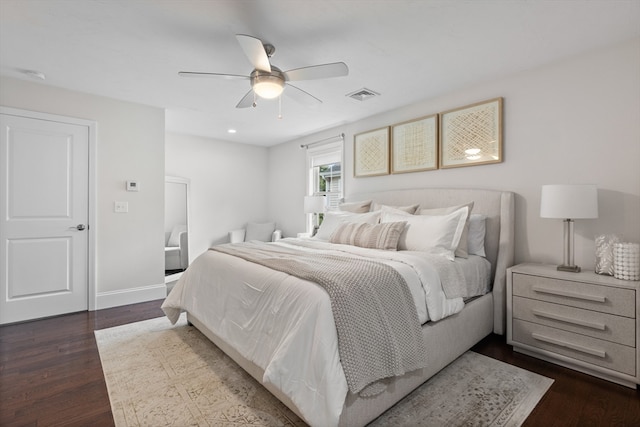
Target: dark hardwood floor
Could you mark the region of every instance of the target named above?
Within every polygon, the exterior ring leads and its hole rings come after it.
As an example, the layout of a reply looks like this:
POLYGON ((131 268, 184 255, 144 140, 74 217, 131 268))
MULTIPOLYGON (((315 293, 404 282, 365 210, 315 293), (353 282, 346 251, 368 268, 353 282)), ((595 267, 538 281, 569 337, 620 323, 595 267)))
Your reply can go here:
MULTIPOLYGON (((161 316, 160 301, 145 303, 91 312, 78 313, 47 319, 0 327, 0 426, 113 426, 108 396, 93 331, 96 330, 161 316)), ((475 351, 554 379, 554 383, 527 420, 524 426, 640 426, 640 391, 620 386, 514 352, 502 336, 491 335, 474 347, 475 351)))
POLYGON ((145 303, 90 312, 84 312, 0 327, 0 426, 113 426, 114 424, 98 351, 93 331, 161 316, 160 301, 145 303))

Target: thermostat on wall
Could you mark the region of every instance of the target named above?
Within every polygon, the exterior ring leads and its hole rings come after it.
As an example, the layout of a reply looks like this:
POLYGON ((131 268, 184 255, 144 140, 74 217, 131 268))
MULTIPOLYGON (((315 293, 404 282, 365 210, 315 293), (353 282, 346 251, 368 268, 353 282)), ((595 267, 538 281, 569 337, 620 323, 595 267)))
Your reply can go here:
POLYGON ((136 181, 127 181, 126 183, 126 187, 127 191, 131 191, 135 192, 139 191, 139 183, 136 181))

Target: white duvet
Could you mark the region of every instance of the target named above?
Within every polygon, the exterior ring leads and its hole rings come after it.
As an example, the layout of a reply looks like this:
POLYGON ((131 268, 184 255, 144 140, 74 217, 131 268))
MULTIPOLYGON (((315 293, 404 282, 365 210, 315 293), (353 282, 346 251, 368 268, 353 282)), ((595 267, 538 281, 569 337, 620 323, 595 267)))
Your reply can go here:
MULTIPOLYGON (((337 426, 348 389, 339 357, 336 331, 329 298, 325 290, 316 284, 217 251, 207 251, 194 260, 161 306, 168 317, 174 324, 182 310, 188 311, 246 358, 265 370, 262 382, 272 384, 291 399, 307 422, 313 426, 337 426)), ((298 239, 285 239, 273 244, 299 248, 305 251, 330 250, 336 253, 344 253, 375 258, 396 268, 405 279, 413 296, 421 323, 438 320, 461 311, 464 305, 462 298, 449 299, 445 297, 437 272, 430 265, 424 253, 405 251, 384 251, 298 239)), ((478 269, 477 265, 487 263, 484 259, 473 261, 474 269, 478 269)), ((484 293, 486 289, 476 290, 471 293, 484 293)), ((484 283, 478 287, 486 288, 484 283)))

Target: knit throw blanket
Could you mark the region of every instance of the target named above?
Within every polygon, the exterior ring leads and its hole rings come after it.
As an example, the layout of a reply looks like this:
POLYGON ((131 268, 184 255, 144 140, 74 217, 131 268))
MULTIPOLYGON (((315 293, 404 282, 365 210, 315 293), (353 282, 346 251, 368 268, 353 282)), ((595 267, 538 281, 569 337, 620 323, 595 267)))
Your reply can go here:
POLYGON ((303 252, 262 242, 247 242, 243 243, 218 245, 210 249, 238 257, 318 284, 326 290, 329 296, 338 336, 338 350, 349 390, 362 396, 371 396, 382 392, 385 387, 381 380, 406 373, 427 366, 427 352, 416 309, 406 281, 396 270, 384 263, 354 256, 341 256, 303 252))

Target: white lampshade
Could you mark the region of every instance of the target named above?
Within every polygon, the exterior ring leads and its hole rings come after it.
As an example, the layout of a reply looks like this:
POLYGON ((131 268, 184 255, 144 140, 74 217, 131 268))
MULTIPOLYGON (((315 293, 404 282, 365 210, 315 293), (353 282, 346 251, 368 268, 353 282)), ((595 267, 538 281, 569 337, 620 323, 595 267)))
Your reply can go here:
POLYGON ((308 214, 309 213, 319 213, 324 212, 325 205, 326 201, 326 196, 305 196, 304 201, 304 212, 308 214))
POLYGON ((545 218, 579 219, 598 218, 598 206, 597 189, 595 185, 587 184, 583 185, 543 185, 541 194, 540 217, 545 218))

